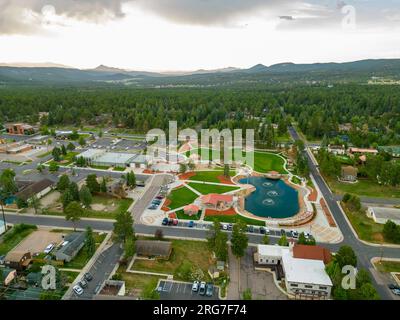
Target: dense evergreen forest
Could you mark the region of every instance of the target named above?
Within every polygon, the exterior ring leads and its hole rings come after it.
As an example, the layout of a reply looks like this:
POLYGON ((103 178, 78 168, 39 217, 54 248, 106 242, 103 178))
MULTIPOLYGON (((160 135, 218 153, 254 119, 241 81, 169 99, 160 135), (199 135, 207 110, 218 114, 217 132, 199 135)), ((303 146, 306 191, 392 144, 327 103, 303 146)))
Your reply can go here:
POLYGON ((300 129, 311 139, 319 139, 337 136, 340 131, 339 124, 352 123, 352 129, 346 133, 353 144, 360 146, 400 144, 400 86, 370 85, 354 85, 314 86, 309 85, 296 87, 274 86, 259 86, 244 89, 236 88, 192 89, 188 88, 153 89, 134 89, 121 86, 97 87, 9 87, 0 89, 0 122, 15 121, 23 121, 34 123, 39 122, 39 112, 49 112, 48 116, 41 119, 42 124, 50 126, 59 125, 70 125, 79 126, 88 125, 119 126, 132 129, 138 133, 143 133, 152 128, 168 128, 168 120, 177 120, 180 128, 190 127, 195 128, 260 128, 262 123, 276 123, 282 126, 293 121, 297 122, 300 129))

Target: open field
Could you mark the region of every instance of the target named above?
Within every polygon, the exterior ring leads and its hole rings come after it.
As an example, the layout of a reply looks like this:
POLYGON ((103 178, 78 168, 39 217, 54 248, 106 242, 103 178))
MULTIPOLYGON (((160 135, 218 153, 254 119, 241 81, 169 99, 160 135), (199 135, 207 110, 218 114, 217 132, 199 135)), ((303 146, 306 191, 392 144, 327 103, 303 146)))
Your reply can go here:
POLYGON ((386 186, 380 185, 370 180, 359 180, 356 184, 342 183, 336 180, 327 178, 325 177, 332 191, 339 194, 349 193, 361 196, 374 197, 396 198, 400 198, 400 188, 396 187, 386 186))
POLYGON ((157 260, 143 260, 139 259, 135 261, 132 267, 133 270, 137 270, 161 273, 174 274, 174 279, 179 280, 187 280, 180 277, 177 271, 179 270, 183 263, 189 263, 193 266, 202 270, 206 278, 208 278, 208 269, 210 265, 210 260, 211 253, 207 246, 207 242, 200 241, 178 240, 171 240, 173 249, 169 260, 155 259, 157 260))
POLYGON ((168 197, 168 198, 171 202, 168 206, 171 210, 190 204, 199 196, 186 187, 181 187, 172 191, 168 197))
POLYGON ((188 185, 199 192, 203 194, 216 193, 221 194, 232 191, 240 189, 239 187, 228 186, 216 185, 197 183, 191 182, 193 183, 188 183, 188 185))

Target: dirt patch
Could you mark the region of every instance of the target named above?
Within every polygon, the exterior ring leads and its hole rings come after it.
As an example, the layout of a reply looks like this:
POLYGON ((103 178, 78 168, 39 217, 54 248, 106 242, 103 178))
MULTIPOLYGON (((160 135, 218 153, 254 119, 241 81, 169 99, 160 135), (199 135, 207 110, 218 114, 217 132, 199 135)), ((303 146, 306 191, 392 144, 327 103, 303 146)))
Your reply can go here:
POLYGON ((146 169, 142 171, 144 172, 142 173, 147 174, 154 174, 154 171, 152 170, 146 169))
POLYGON ((189 180, 190 178, 195 176, 197 174, 194 172, 185 172, 187 173, 181 174, 179 175, 179 179, 182 180, 189 180))
POLYGON ((106 206, 102 204, 92 204, 91 207, 92 210, 97 211, 106 211, 106 206))
POLYGON ((12 251, 20 251, 31 252, 32 254, 37 253, 43 252, 46 247, 51 243, 58 244, 62 241, 62 233, 51 232, 44 230, 39 230, 32 233, 15 247, 12 251))
POLYGON ((228 184, 235 185, 232 181, 230 177, 229 178, 223 175, 219 175, 221 176, 217 176, 217 180, 218 179, 220 183, 224 184, 228 184))
POLYGON ((230 208, 230 209, 222 211, 220 211, 212 209, 206 209, 205 212, 205 216, 211 216, 226 215, 230 216, 231 215, 235 215, 237 214, 234 208, 230 208))
POLYGON ((372 236, 373 239, 378 242, 383 242, 381 243, 385 242, 384 238, 382 233, 373 233, 372 236))
POLYGON ((51 192, 42 198, 40 200, 42 207, 44 207, 46 208, 51 206, 57 203, 59 200, 61 196, 60 192, 56 191, 52 191, 54 192, 51 192))
POLYGON ((171 200, 170 199, 166 199, 164 202, 163 206, 162 206, 161 210, 166 211, 164 212, 170 211, 170 208, 168 207, 171 203, 171 200))

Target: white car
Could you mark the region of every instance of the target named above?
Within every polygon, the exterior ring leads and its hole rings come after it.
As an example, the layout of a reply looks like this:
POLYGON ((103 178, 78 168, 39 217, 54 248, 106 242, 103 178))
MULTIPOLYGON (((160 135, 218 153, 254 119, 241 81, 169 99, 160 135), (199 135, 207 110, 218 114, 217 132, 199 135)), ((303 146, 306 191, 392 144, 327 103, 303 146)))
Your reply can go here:
POLYGON ((299 235, 297 231, 293 230, 291 230, 291 234, 292 238, 298 238, 299 235))
POLYGON ((49 254, 53 249, 55 245, 54 244, 50 244, 45 248, 44 252, 45 254, 49 254))
POLYGON ((228 230, 228 225, 227 224, 223 224, 222 226, 223 230, 228 230))
POLYGON ((83 294, 83 290, 79 285, 75 285, 73 288, 73 290, 76 294, 80 296, 81 295, 83 294))
POLYGON ((199 289, 199 283, 198 281, 194 281, 192 286, 192 290, 193 292, 197 292, 199 289))
POLYGON ((309 239, 313 236, 308 232, 304 232, 305 238, 307 239, 309 239))

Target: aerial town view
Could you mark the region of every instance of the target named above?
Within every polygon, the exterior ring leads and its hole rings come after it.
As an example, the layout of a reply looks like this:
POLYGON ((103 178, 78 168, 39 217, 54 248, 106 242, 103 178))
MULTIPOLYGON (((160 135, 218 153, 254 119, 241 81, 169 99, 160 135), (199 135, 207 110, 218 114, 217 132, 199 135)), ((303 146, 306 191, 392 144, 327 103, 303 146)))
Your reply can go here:
POLYGON ((248 300, 286 304, 301 299, 311 304, 316 300, 400 300, 400 4, 395 1, 219 1, 62 1, 0 1, 0 301, 21 300, 124 300, 134 304, 147 299, 156 304, 152 314, 186 316, 193 310, 173 306, 173 301, 196 301, 198 305, 227 305, 220 313, 245 315, 248 300), (235 310, 230 303, 233 299, 241 307, 235 310))

